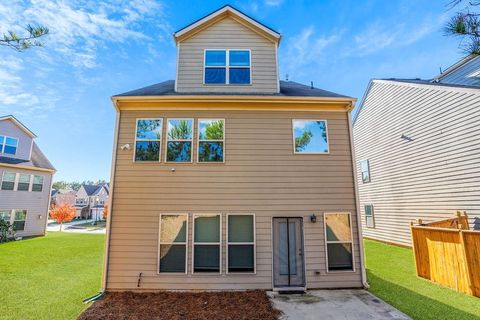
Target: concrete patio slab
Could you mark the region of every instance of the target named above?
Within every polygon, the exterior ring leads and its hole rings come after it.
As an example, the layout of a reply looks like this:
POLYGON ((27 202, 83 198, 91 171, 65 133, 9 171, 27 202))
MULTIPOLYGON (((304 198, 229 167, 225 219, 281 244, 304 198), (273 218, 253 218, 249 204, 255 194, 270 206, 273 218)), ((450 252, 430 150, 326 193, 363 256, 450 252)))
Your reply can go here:
POLYGON ((286 294, 275 292, 268 293, 273 302, 275 307, 283 312, 281 320, 316 320, 320 319, 325 320, 331 319, 358 320, 370 319, 375 320, 398 319, 411 319, 404 314, 373 295, 365 290, 353 289, 351 290, 311 290, 304 294, 286 294))

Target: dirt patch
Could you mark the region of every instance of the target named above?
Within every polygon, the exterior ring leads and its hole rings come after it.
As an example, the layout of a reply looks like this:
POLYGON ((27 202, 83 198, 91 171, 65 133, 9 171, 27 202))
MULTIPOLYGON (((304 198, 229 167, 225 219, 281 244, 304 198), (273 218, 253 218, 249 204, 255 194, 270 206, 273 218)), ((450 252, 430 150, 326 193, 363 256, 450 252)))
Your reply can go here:
POLYGON ((96 302, 80 316, 78 320, 123 319, 133 320, 137 319, 178 320, 236 320, 240 319, 259 320, 278 320, 281 313, 273 307, 265 291, 254 290, 256 291, 230 292, 201 292, 197 293, 177 292, 139 293, 128 292, 108 293, 104 299, 96 302))

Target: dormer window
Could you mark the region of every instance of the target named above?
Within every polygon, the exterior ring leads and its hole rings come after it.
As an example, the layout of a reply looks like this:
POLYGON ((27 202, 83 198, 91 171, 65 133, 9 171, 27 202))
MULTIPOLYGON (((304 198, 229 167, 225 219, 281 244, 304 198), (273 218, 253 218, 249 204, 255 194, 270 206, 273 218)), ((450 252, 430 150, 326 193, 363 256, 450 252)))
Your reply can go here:
POLYGON ((16 138, 5 136, 0 135, 0 153, 15 155, 17 150, 18 143, 18 139, 16 138))
POLYGON ((204 84, 225 84, 238 85, 251 84, 251 73, 250 50, 205 50, 204 71, 204 84))

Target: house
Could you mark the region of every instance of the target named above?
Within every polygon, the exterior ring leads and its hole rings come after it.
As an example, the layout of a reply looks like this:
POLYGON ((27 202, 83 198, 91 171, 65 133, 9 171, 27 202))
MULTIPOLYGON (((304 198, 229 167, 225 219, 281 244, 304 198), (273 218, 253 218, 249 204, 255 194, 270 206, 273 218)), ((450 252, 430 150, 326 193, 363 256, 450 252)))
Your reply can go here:
POLYGON ((105 206, 108 202, 109 194, 109 185, 106 183, 102 184, 94 185, 87 185, 83 184, 76 193, 75 205, 76 211, 76 218, 91 219, 98 221, 103 219, 103 211, 105 206))
POLYGON ((72 189, 61 189, 57 190, 52 190, 51 195, 51 206, 54 205, 62 205, 66 204, 71 206, 75 206, 76 195, 76 191, 72 189))
POLYGON ((12 224, 14 233, 16 237, 44 235, 46 231, 52 179, 55 169, 39 148, 35 141, 36 135, 12 115, 0 116, 0 175, 1 179, 0 190, 0 218, 12 224))
POLYGON ((106 259, 103 286, 105 290, 161 290, 165 289, 206 290, 263 289, 288 290, 304 290, 308 288, 330 288, 363 287, 366 283, 355 189, 350 114, 356 99, 290 81, 279 81, 277 52, 281 37, 279 33, 230 6, 225 6, 174 33, 178 56, 176 78, 111 97, 117 112, 111 186, 110 218, 107 223, 106 259))
POLYGON ((457 210, 465 210, 469 214, 471 227, 480 229, 480 189, 478 168, 480 164, 480 150, 478 146, 477 130, 480 122, 480 56, 469 56, 431 80, 380 79, 370 81, 354 125, 355 153, 357 161, 358 182, 362 217, 363 233, 365 237, 411 246, 410 222, 419 219, 426 223, 453 217, 457 210))

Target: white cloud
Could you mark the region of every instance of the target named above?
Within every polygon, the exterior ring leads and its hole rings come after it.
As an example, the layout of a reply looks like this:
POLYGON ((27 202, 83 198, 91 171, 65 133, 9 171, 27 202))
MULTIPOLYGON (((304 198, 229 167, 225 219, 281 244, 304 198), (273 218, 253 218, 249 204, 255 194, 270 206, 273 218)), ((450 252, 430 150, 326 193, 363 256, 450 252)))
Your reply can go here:
POLYGON ((281 5, 283 2, 283 0, 265 0, 265 5, 273 7, 277 7, 281 5))

